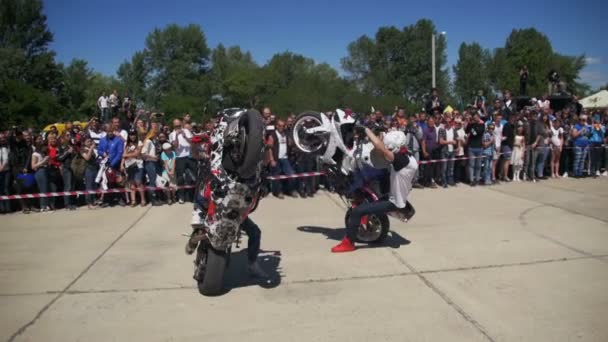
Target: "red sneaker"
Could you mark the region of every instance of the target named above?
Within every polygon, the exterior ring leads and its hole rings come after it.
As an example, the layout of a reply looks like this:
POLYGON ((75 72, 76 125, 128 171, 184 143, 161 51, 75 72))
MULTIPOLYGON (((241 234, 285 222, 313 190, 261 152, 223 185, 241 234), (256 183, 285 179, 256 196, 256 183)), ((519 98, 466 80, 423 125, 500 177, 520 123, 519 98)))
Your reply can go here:
POLYGON ((346 237, 340 242, 340 243, 332 248, 331 251, 333 253, 350 252, 355 250, 356 249, 353 243, 346 237))

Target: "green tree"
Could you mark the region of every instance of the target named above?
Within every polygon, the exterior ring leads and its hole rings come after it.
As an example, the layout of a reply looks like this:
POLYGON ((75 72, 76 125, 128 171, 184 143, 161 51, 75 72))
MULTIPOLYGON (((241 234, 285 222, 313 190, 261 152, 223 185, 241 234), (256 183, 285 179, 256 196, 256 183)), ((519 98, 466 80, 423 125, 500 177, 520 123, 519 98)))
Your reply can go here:
POLYGON ((139 51, 132 56, 131 61, 125 61, 118 67, 117 74, 118 78, 122 83, 129 96, 137 101, 145 101, 147 97, 146 91, 149 80, 149 73, 145 59, 145 54, 139 51))
MULTIPOLYGON (((406 26, 401 30, 394 27, 382 27, 378 29, 374 38, 363 36, 348 45, 348 56, 342 59, 342 66, 347 71, 349 79, 355 82, 358 88, 362 91, 376 97, 389 96, 400 98, 401 103, 411 99, 422 104, 422 96, 428 93, 432 83, 431 38, 433 34, 437 34, 435 27, 431 20, 423 19, 410 26, 406 26)), ((446 52, 446 41, 444 36, 436 35, 437 86, 441 92, 446 93, 448 89, 449 77, 445 65, 447 61, 446 52)))
POLYGON ((493 88, 498 92, 505 89, 515 90, 519 89, 519 69, 526 64, 529 70, 528 93, 533 96, 539 96, 547 92, 547 76, 550 70, 555 69, 560 73, 562 81, 566 82, 570 91, 577 92, 584 90, 585 86, 577 81, 580 72, 585 65, 584 56, 565 56, 555 53, 547 36, 533 28, 513 30, 507 39, 504 47, 495 50, 491 64, 490 77, 493 88))
POLYGON ((491 57, 489 51, 485 50, 477 43, 468 44, 462 43, 459 49, 459 58, 457 64, 453 67, 454 77, 454 92, 463 104, 471 103, 478 90, 484 91, 484 94, 488 94, 489 88, 489 65, 491 57))
POLYGON ((63 111, 57 97, 61 88, 62 80, 61 68, 55 63, 55 54, 47 48, 52 41, 53 37, 46 24, 46 17, 42 11, 42 2, 38 0, 0 0, 0 113, 3 125, 28 124, 49 120, 63 111))
POLYGON ((88 63, 84 60, 74 58, 68 66, 63 69, 64 87, 63 91, 67 99, 66 107, 68 107, 72 115, 80 114, 91 114, 92 108, 87 108, 86 104, 87 98, 90 94, 88 93, 91 86, 91 81, 94 73, 88 67, 88 63))

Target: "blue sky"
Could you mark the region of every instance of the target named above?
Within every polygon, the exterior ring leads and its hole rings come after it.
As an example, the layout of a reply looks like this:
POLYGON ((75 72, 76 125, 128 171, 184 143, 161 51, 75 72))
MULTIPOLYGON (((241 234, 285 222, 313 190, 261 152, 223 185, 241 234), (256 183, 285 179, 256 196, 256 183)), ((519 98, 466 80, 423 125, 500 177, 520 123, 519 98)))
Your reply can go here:
POLYGON ((478 41, 483 47, 491 49, 502 46, 512 29, 534 27, 548 35, 556 52, 573 55, 586 54, 589 64, 580 77, 594 87, 608 83, 608 41, 605 37, 606 23, 599 18, 608 12, 608 1, 586 0, 555 5, 556 1, 433 1, 396 1, 384 0, 368 1, 318 0, 296 1, 243 1, 175 0, 171 1, 65 0, 44 0, 45 12, 55 40, 51 47, 56 51, 60 61, 67 63, 74 58, 86 59, 94 70, 113 76, 119 64, 131 57, 134 52, 143 48, 145 38, 152 29, 172 23, 182 24, 197 23, 204 29, 210 48, 221 42, 225 45, 238 45, 251 52, 258 63, 263 64, 275 53, 287 50, 313 58, 318 62, 326 62, 340 70, 340 58, 345 57, 347 44, 364 34, 373 36, 378 27, 393 25, 400 28, 414 23, 421 18, 431 18, 439 31, 447 31, 448 65, 456 64, 458 48, 462 42, 478 41))

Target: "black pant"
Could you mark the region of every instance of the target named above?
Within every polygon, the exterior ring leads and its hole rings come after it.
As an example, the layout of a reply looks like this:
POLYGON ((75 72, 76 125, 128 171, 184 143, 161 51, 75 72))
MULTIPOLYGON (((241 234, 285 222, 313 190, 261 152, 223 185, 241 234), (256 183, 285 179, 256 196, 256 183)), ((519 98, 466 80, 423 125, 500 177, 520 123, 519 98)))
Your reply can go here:
MULTIPOLYGON (((441 163, 431 163, 425 165, 424 172, 424 179, 425 185, 429 185, 433 183, 440 175, 441 169, 441 163)), ((424 160, 437 160, 441 159, 441 149, 442 148, 438 147, 428 153, 430 153, 430 156, 424 160)))
MULTIPOLYGON (((0 195, 8 195, 10 194, 11 176, 11 172, 7 170, 5 171, 0 172, 0 195)), ((4 213, 10 211, 10 201, 8 200, 0 200, 0 212, 4 213)))
MULTIPOLYGON (((189 185, 193 185, 192 179, 190 179, 190 174, 195 176, 196 174, 196 164, 191 158, 187 157, 180 157, 175 159, 175 168, 177 184, 178 186, 189 185), (189 175, 187 177, 187 172, 189 172, 189 175)), ((178 198, 185 201, 192 201, 192 189, 178 189, 177 194, 178 198)))
POLYGON ((527 94, 527 81, 520 81, 520 95, 522 96, 526 96, 527 94))
MULTIPOLYGON (((298 173, 313 172, 315 160, 311 156, 307 155, 302 155, 299 159, 296 164, 296 169, 298 173)), ((312 194, 315 192, 314 187, 314 177, 304 177, 297 180, 298 186, 298 190, 300 194, 312 194)))
POLYGON ((595 176, 596 172, 600 171, 601 168, 602 156, 604 152, 601 143, 592 143, 590 147, 590 157, 591 165, 590 174, 591 176, 595 176))
POLYGON ((249 262, 253 262, 257 259, 260 249, 261 235, 261 231, 257 225, 248 217, 241 223, 240 228, 245 231, 248 236, 248 244, 247 253, 249 262))

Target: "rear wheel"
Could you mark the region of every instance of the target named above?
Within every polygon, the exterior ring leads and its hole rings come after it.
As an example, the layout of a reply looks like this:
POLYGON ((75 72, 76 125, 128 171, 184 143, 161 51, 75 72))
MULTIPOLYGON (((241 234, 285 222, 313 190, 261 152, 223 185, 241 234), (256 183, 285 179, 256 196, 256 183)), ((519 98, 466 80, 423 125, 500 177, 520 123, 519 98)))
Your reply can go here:
MULTIPOLYGON (((357 242, 375 244, 383 242, 386 238, 390 229, 390 222, 386 214, 382 214, 378 215, 374 214, 374 215, 367 215, 367 221, 365 225, 361 224, 359 225, 357 233, 357 242)), ((347 226, 351 215, 352 208, 349 208, 346 213, 345 218, 345 226, 347 226)))
POLYGON ((323 123, 321 113, 310 111, 299 114, 295 119, 292 132, 294 144, 301 153, 322 154, 327 144, 327 136, 321 133, 307 133, 306 130, 315 127, 322 126, 323 123))

